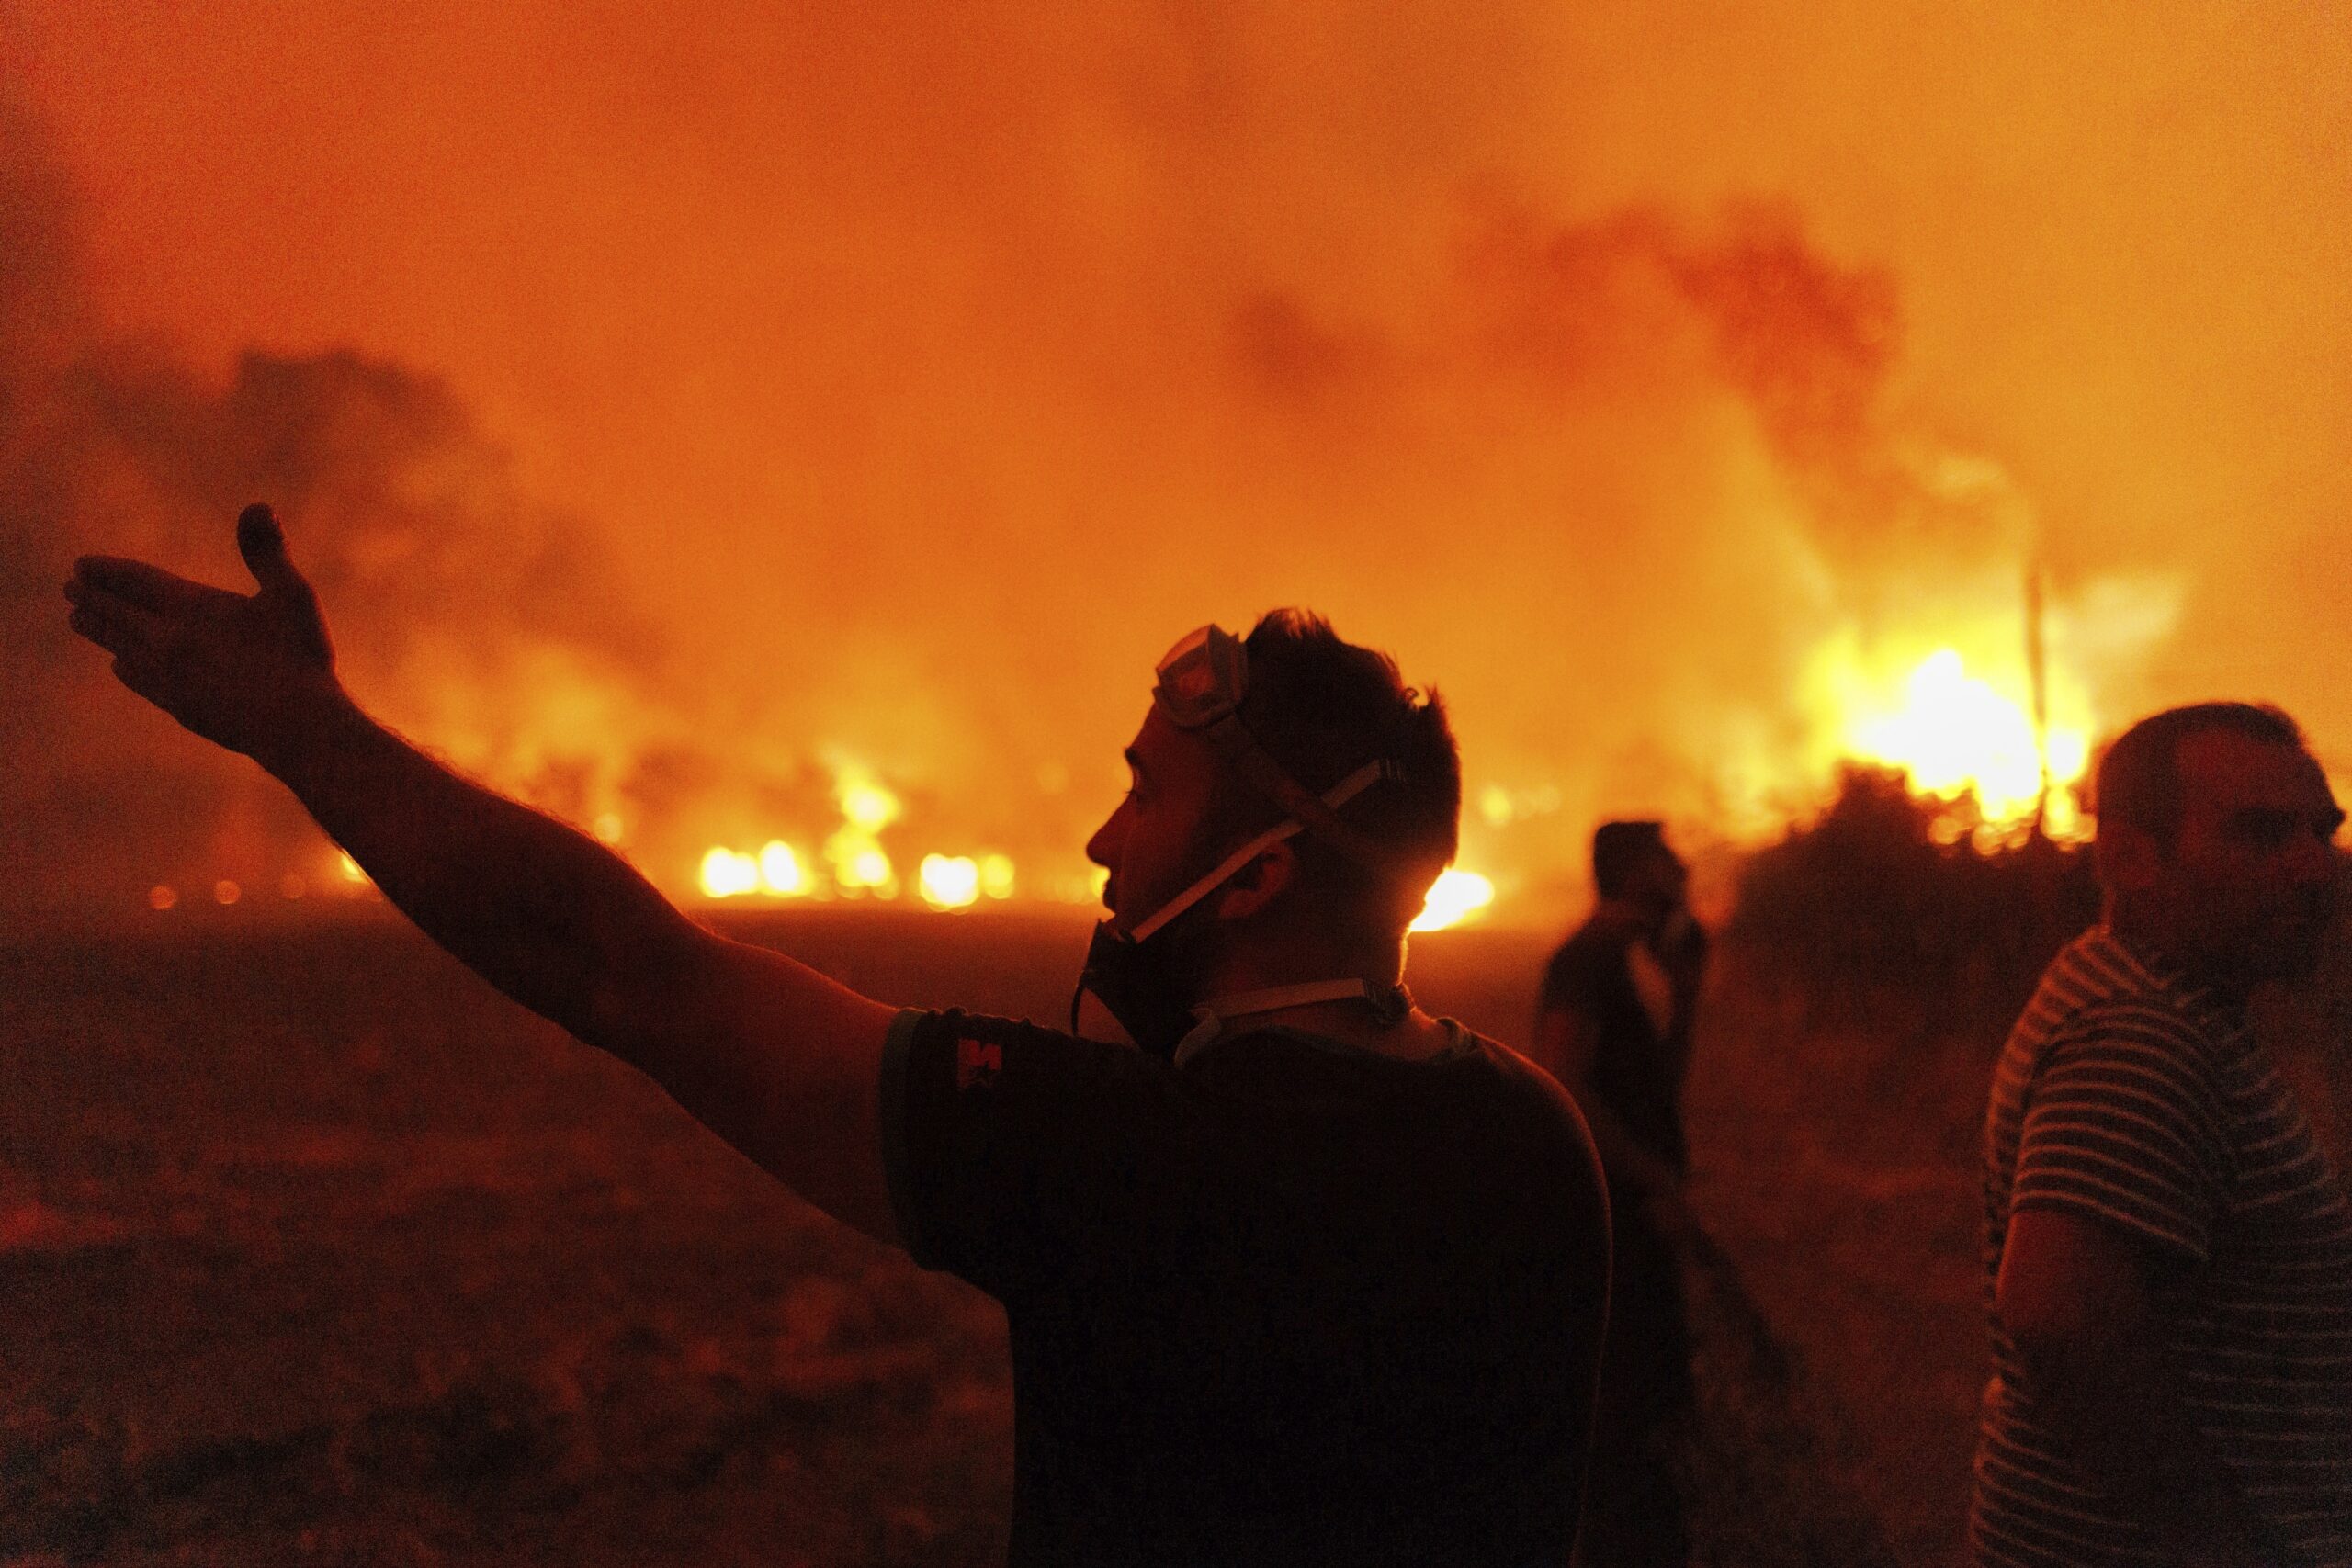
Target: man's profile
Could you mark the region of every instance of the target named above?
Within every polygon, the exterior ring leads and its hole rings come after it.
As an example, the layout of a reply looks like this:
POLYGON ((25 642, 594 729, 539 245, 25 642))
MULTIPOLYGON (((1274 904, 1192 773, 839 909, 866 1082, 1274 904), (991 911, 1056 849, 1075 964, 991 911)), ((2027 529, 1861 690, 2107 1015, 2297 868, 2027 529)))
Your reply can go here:
POLYGON ((1985 1129, 1987 1275, 1994 1369, 1981 1415, 1969 1545, 1975 1563, 2310 1564, 2352 1562, 2352 1203, 2267 1048, 2246 1029, 2245 1002, 2256 985, 2309 972, 2334 911, 2341 811, 2293 721, 2274 708, 2214 702, 2144 718, 2112 743, 2096 773, 2096 863, 2106 900, 2103 921, 2057 956, 2008 1039, 1995 1073, 1985 1129))
POLYGON ((247 508, 237 536, 260 591, 238 595, 119 558, 85 558, 67 589, 75 630, 112 653, 119 679, 197 734, 250 756, 281 781, 420 928, 512 998, 649 1074, 688 1111, 828 1214, 993 1293, 1007 1308, 1014 1362, 1016 1476, 1011 1555, 1017 1563, 1563 1562, 1576 1532, 1607 1282, 1608 1216, 1591 1143, 1568 1097, 1516 1055, 1415 1008, 1402 983, 1403 931, 1455 847, 1460 762, 1442 705, 1404 687, 1392 662, 1295 611, 1268 615, 1244 638, 1204 627, 1170 653, 1127 755, 1134 785, 1087 847, 1110 875, 1083 984, 1132 1038, 1120 1045, 1010 1021, 889 1009, 771 951, 725 940, 684 917, 619 858, 584 835, 460 778, 364 715, 336 682, 324 622, 266 507, 247 508))

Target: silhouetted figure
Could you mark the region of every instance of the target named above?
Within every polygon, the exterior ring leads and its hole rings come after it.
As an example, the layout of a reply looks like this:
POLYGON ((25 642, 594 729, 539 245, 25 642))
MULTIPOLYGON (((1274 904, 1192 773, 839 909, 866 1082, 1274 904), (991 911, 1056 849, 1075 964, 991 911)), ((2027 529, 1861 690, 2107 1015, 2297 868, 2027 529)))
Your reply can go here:
POLYGON ((1404 930, 1455 845, 1460 763, 1442 707, 1402 686, 1393 662, 1294 611, 1269 615, 1244 640, 1207 626, 1170 651, 1127 756, 1134 784, 1087 848, 1111 874, 1083 980, 1136 1042, 1115 1045, 1009 1021, 889 1009, 771 951, 724 940, 679 913, 624 862, 588 837, 464 780, 363 715, 336 682, 322 615, 266 507, 241 517, 238 540, 261 592, 246 598, 121 559, 84 559, 68 589, 75 629, 114 653, 119 678, 197 733, 251 756, 283 782, 419 927, 508 995, 650 1075, 693 1114, 830 1215, 995 1294, 1009 1314, 1016 1399, 1012 1561, 1021 1563, 1529 1563, 1563 1562, 1574 1535, 1604 1306, 1607 1209, 1591 1143, 1568 1096, 1518 1055, 1415 1008, 1401 983, 1404 930))
POLYGON ((1690 1551, 1680 1472, 1694 1403, 1681 1252, 1693 1228, 1681 1193, 1688 1160, 1680 1105, 1708 942, 1687 904, 1687 871, 1655 821, 1614 821, 1597 829, 1591 851, 1598 907, 1551 959, 1544 976, 1536 1029, 1537 1059, 1557 1075, 1583 1108, 1604 1165, 1613 1220, 1614 1264, 1581 1562, 1596 1568, 1685 1562, 1690 1551))
POLYGON ((2059 954, 2010 1035, 1995 1073, 1986 1127, 1987 1270, 1995 1373, 1983 1402, 1970 1539, 1975 1563, 2343 1564, 2352 1562, 2352 1203, 2243 1010, 2254 986, 2309 972, 2333 913, 2341 811, 2292 721, 2274 708, 2212 703, 2145 718, 2113 743, 2098 772, 2096 864, 2105 897, 2105 919, 2059 954))

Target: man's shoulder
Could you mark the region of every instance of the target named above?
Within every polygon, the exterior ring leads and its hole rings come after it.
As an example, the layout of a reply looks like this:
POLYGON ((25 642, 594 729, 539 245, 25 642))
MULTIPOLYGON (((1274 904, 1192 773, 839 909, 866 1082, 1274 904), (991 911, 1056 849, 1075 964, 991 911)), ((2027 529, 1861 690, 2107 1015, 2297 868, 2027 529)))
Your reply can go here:
POLYGON ((2095 930, 2070 944, 2053 962, 2010 1036, 1995 1077, 1995 1109, 2007 1103, 2015 1115, 2038 1106, 2052 1114, 2078 1115, 2096 1106, 2113 1106, 2131 1116, 2168 1113, 2210 1127, 2223 1118, 2235 1060, 2245 1045, 2242 1021, 2203 992, 2143 963, 2102 930, 2095 930))
POLYGON ((1492 1076, 1492 1091, 1498 1104, 1511 1106, 1524 1120, 1523 1136, 1542 1146, 1551 1158, 1577 1177, 1589 1178, 1598 1190, 1601 1183, 1600 1160, 1587 1123, 1573 1096, 1552 1076, 1509 1045, 1469 1030, 1450 1019, 1443 1021, 1457 1032, 1459 1058, 1477 1062, 1492 1076))
POLYGON ((2240 1030, 2234 1014, 2206 992, 2185 982, 2177 976, 2145 963, 2103 928, 2095 928, 2069 943, 2052 962, 2019 1019, 2013 1041, 2043 1047, 2109 1039, 2200 1057, 2227 1046, 2240 1030))
POLYGON ((1164 1083, 1173 1077, 1169 1065, 1125 1043, 1097 1040, 1031 1021, 949 1010, 908 1009, 899 1014, 891 1030, 888 1055, 899 1062, 919 1062, 931 1071, 952 1074, 959 1089, 994 1088, 1001 1081, 1020 1088, 1052 1080, 1143 1084, 1164 1083))
POLYGON ((1566 987, 1588 986, 1626 974, 1630 951, 1638 934, 1623 922, 1608 919, 1598 912, 1575 929, 1554 951, 1545 967, 1546 987, 1556 990, 1566 987))
POLYGON ((1611 908, 1596 909, 1570 931, 1555 951, 1555 957, 1566 953, 1621 952, 1639 939, 1640 925, 1611 908))
POLYGON ((1492 1076, 1498 1094, 1568 1113, 1581 1124, 1573 1100, 1557 1081, 1520 1052, 1499 1041, 1472 1030, 1450 1017, 1440 1021, 1453 1035, 1454 1045, 1450 1055, 1453 1059, 1480 1063, 1492 1076))

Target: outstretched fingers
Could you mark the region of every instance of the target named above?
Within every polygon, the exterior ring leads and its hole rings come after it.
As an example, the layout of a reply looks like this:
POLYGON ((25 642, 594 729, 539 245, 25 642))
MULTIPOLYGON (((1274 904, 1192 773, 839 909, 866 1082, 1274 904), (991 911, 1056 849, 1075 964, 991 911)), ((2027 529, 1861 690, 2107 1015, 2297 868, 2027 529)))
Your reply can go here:
POLYGON ((163 645, 171 630, 164 617, 125 597, 77 576, 66 585, 65 595, 74 606, 68 622, 74 631, 119 658, 144 654, 163 645))
POLYGON ((169 615, 234 596, 221 590, 190 581, 141 561, 108 556, 85 556, 75 561, 74 582, 107 593, 142 610, 169 615))

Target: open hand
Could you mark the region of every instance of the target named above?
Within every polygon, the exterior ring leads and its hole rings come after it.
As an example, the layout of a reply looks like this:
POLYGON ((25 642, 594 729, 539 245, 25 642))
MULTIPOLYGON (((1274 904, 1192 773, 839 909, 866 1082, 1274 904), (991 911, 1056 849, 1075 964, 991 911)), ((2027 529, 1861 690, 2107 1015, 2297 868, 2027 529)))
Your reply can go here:
POLYGON ((79 558, 65 589, 73 630, 113 654, 113 671, 125 685, 199 736, 249 756, 269 751, 293 734, 320 701, 338 698, 330 642, 315 593, 288 558, 283 533, 268 505, 246 506, 237 524, 238 547, 259 589, 248 596, 189 581, 141 562, 100 555, 79 558))

